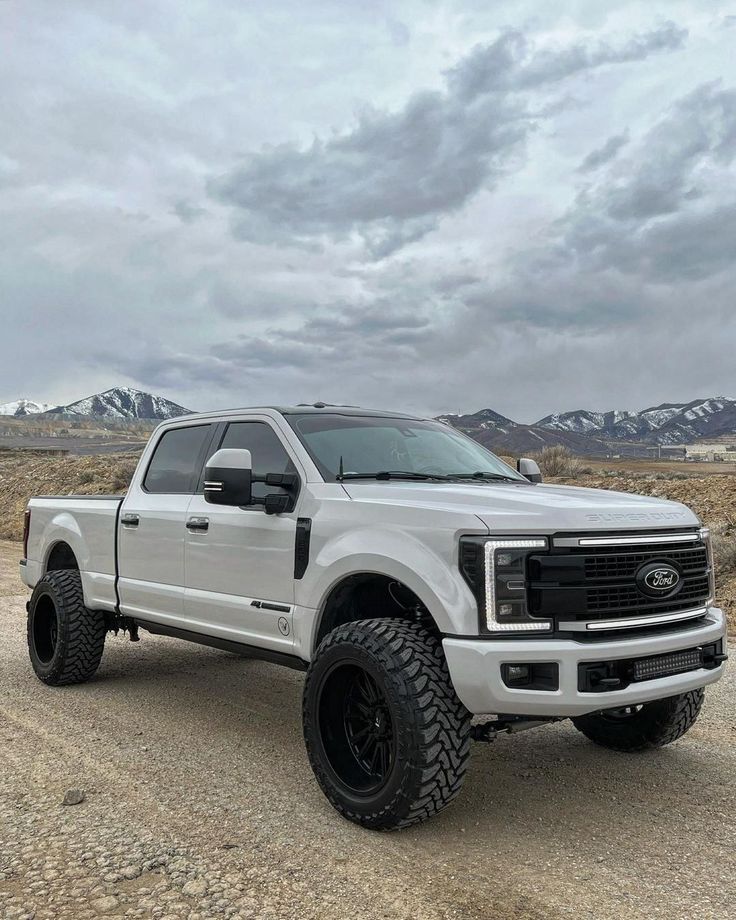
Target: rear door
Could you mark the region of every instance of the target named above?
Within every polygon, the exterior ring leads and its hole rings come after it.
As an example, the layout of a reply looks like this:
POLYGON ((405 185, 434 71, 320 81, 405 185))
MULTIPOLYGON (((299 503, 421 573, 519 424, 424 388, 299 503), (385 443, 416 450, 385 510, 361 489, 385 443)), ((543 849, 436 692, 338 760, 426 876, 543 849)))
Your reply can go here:
POLYGON ((155 622, 179 624, 183 616, 184 579, 184 557, 187 508, 197 485, 201 468, 216 426, 206 423, 167 428, 158 440, 144 475, 132 487, 122 506, 118 529, 119 589, 121 610, 124 614, 155 622))
MULTIPOLYGON (((187 516, 190 526, 186 539, 185 565, 186 575, 185 617, 189 620, 188 628, 241 642, 286 651, 293 645, 292 616, 294 597, 294 557, 298 506, 290 513, 266 515, 262 506, 232 507, 207 503, 199 490, 191 499, 187 516)), ((304 473, 296 467, 287 447, 273 426, 262 420, 232 421, 224 426, 212 448, 244 448, 250 450, 254 477, 268 473, 298 472, 303 482, 304 473)), ((254 482, 253 494, 256 498, 279 489, 254 482)))

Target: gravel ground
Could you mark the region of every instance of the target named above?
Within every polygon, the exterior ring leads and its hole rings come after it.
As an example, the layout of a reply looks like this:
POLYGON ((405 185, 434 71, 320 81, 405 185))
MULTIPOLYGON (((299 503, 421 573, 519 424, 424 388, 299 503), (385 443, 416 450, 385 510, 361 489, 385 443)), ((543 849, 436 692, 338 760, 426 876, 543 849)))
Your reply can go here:
POLYGON ((566 722, 476 747, 463 796, 438 818, 419 828, 392 834, 367 833, 338 818, 314 783, 304 752, 300 724, 301 676, 283 668, 145 634, 139 644, 110 638, 98 676, 86 686, 47 689, 32 675, 25 647, 25 591, 17 578, 18 543, 0 544, 0 918, 83 920, 99 917, 209 918, 216 917, 439 920, 445 918, 554 920, 558 918, 736 918, 736 724, 733 673, 709 691, 701 720, 684 740, 659 752, 632 757, 596 749, 566 722), (84 790, 84 802, 66 806, 61 803, 69 789, 84 790))

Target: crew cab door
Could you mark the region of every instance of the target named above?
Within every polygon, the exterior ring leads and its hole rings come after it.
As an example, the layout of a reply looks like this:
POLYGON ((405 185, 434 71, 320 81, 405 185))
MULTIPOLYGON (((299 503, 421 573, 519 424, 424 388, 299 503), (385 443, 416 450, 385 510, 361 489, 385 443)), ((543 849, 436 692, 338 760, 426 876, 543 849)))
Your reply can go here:
MULTIPOLYGON (((267 515, 261 505, 236 507, 207 503, 199 490, 189 503, 185 556, 186 588, 184 607, 189 629, 256 646, 287 651, 293 646, 292 617, 294 598, 294 563, 297 511, 267 515)), ((299 472, 284 442, 272 425, 262 419, 227 422, 211 447, 210 454, 219 448, 244 448, 251 452, 254 478, 270 473, 299 472)), ((253 496, 258 497, 278 490, 261 483, 253 483, 253 496)))
POLYGON ((145 620, 180 626, 184 611, 184 557, 186 530, 186 515, 215 427, 209 424, 179 426, 165 429, 154 447, 150 460, 141 477, 136 477, 121 507, 118 529, 118 588, 122 613, 145 620))

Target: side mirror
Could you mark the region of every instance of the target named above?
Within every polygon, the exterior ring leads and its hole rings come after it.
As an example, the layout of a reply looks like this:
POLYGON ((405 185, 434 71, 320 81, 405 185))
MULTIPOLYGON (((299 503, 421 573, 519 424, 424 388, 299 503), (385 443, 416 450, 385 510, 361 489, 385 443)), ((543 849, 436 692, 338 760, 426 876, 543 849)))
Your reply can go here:
POLYGON ((542 483, 542 477, 540 469, 537 463, 533 459, 527 458, 520 458, 517 462, 517 471, 529 481, 533 483, 542 483))
POLYGON ((246 506, 252 504, 252 466, 251 451, 244 449, 224 448, 217 451, 207 462, 205 468, 204 496, 207 503, 234 506, 246 506))

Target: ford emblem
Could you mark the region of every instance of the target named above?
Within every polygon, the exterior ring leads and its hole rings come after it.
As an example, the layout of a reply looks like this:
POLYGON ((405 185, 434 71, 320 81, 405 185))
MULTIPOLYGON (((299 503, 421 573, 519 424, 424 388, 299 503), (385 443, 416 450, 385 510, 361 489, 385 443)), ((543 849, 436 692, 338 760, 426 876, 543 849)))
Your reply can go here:
POLYGON ((641 567, 636 574, 636 584, 643 593, 653 597, 662 597, 674 594, 682 586, 682 577, 678 569, 666 562, 651 562, 641 567))

